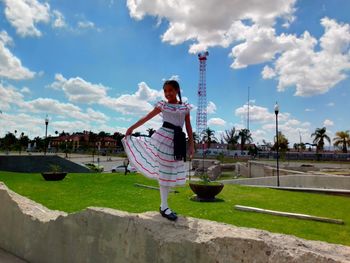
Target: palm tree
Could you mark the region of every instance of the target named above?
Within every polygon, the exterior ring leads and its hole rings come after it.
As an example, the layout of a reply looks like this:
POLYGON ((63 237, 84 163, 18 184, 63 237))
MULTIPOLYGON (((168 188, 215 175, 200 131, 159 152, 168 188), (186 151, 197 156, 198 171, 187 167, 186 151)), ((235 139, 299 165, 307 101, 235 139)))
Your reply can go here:
POLYGON ((324 128, 316 128, 315 132, 312 135, 311 133, 311 137, 315 137, 315 140, 314 138, 313 143, 317 144, 317 150, 318 150, 322 151, 324 147, 324 140, 326 140, 330 143, 331 142, 330 138, 326 133, 326 127, 322 127, 324 128))
POLYGON ((152 128, 148 128, 147 130, 149 138, 150 137, 152 136, 155 131, 156 133, 156 130, 152 128))
POLYGON ((240 139, 241 145, 240 144, 241 150, 242 152, 244 149, 245 144, 247 143, 251 143, 253 140, 251 136, 251 134, 249 130, 247 129, 241 129, 238 133, 238 139, 240 139))
POLYGON ((236 134, 236 130, 235 127, 233 127, 229 130, 225 130, 225 133, 223 135, 223 139, 228 145, 228 147, 229 149, 233 149, 236 144, 238 143, 239 135, 236 134))
POLYGON ((207 143, 207 148, 210 148, 211 143, 216 142, 218 140, 215 136, 215 131, 210 129, 209 126, 208 128, 204 130, 202 140, 203 138, 203 141, 207 143))
POLYGON ((350 137, 349 130, 345 131, 340 131, 336 132, 336 136, 338 136, 333 139, 334 143, 334 146, 339 147, 339 148, 342 147, 342 151, 343 153, 347 153, 347 147, 349 147, 350 145, 350 137))

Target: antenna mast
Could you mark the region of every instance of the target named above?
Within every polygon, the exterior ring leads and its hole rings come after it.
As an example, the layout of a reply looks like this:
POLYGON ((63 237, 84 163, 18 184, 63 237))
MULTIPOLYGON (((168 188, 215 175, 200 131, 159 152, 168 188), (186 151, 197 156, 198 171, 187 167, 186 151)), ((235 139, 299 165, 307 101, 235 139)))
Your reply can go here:
POLYGON ((196 132, 200 135, 206 130, 207 126, 207 107, 206 86, 206 64, 207 56, 210 54, 206 51, 207 52, 202 52, 198 54, 199 64, 199 75, 198 96, 198 107, 197 111, 196 128, 196 132))

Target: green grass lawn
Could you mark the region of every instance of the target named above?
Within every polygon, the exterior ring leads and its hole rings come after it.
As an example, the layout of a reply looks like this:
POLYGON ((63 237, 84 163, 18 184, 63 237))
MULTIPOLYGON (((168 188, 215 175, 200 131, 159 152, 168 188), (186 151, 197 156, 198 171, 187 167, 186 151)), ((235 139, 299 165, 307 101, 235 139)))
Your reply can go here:
MULTIPOLYGON (((194 194, 187 185, 176 189, 181 193, 169 193, 169 204, 178 214, 232 224, 237 226, 252 227, 280 233, 290 234, 307 239, 320 240, 335 243, 350 245, 350 198, 318 194, 294 192, 234 185, 225 185, 224 189, 217 197, 223 200, 222 202, 207 203, 190 201, 190 197, 194 194), (233 210, 235 204, 254 206, 262 208, 289 212, 304 213, 319 216, 343 219, 346 225, 340 225, 296 219, 233 210)), ((78 211, 90 206, 108 207, 131 212, 157 211, 160 204, 159 191, 133 186, 136 183, 158 186, 157 180, 151 180, 139 174, 130 174, 126 176, 117 173, 109 174, 68 174, 63 181, 45 181, 40 174, 33 174, 0 172, 0 178, 10 189, 39 203, 51 209, 72 212, 78 211)))

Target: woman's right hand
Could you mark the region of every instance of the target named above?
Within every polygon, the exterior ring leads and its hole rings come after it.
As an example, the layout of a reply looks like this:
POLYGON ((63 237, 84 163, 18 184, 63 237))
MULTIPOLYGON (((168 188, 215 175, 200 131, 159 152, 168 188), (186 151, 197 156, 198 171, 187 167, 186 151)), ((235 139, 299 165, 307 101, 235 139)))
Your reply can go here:
POLYGON ((133 131, 132 127, 128 128, 128 130, 126 132, 125 136, 127 136, 131 135, 133 131))

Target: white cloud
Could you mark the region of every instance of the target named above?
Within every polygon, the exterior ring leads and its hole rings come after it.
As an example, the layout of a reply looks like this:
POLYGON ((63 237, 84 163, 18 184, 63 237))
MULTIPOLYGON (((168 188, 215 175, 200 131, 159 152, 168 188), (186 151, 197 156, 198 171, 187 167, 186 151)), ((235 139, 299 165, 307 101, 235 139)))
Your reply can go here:
POLYGON ((9 132, 16 130, 23 132, 33 138, 37 136, 43 137, 45 133, 44 117, 49 113, 49 119, 48 134, 54 135, 54 130, 72 132, 87 130, 98 132, 103 130, 108 132, 117 131, 125 132, 127 130, 122 127, 111 127, 106 124, 109 119, 104 113, 88 108, 85 112, 74 105, 60 102, 54 99, 42 98, 31 101, 21 102, 19 111, 27 111, 25 112, 14 112, 10 114, 5 111, 1 114, 0 121, 0 137, 9 132))
POLYGON ((208 125, 211 126, 211 125, 216 126, 224 126, 226 125, 226 121, 220 118, 210 118, 208 121, 208 125))
POLYGON ((244 0, 231 1, 227 0, 189 1, 181 0, 177 1, 167 0, 162 1, 128 0, 127 4, 131 17, 137 20, 141 20, 146 16, 154 16, 159 21, 168 20, 167 28, 162 37, 162 41, 174 45, 181 44, 187 41, 192 43, 189 49, 190 54, 206 50, 210 47, 219 46, 226 48, 233 46, 230 55, 233 59, 232 68, 243 68, 253 64, 273 62, 271 66, 265 66, 261 74, 264 79, 278 79, 278 90, 283 91, 290 87, 296 87, 295 96, 311 96, 327 92, 347 77, 346 73, 350 68, 350 54, 349 50, 350 38, 349 24, 342 24, 326 17, 320 20, 325 30, 324 34, 318 40, 306 31, 299 36, 285 33, 276 34, 274 26, 277 18, 282 18, 282 27, 287 28, 296 19, 294 15, 296 0, 283 1, 271 0, 264 1, 244 0))
POLYGON ((38 98, 33 100, 24 102, 20 105, 22 110, 28 111, 34 113, 41 113, 53 115, 57 117, 72 118, 78 120, 87 122, 91 122, 104 123, 110 119, 104 113, 96 111, 90 108, 87 109, 86 112, 83 112, 80 107, 70 103, 64 103, 54 99, 48 98, 38 98))
POLYGON ((179 75, 173 75, 169 78, 163 78, 162 81, 164 82, 168 80, 175 80, 179 82, 180 80, 180 79, 179 75))
POLYGON ((110 118, 103 113, 98 111, 93 110, 92 108, 88 108, 86 111, 86 120, 91 121, 97 122, 99 123, 103 123, 107 122, 110 118))
POLYGON ((22 92, 20 93, 28 94, 32 93, 31 92, 29 88, 27 87, 23 87, 20 91, 22 92))
POLYGON ((276 74, 272 68, 266 65, 267 66, 264 66, 262 73, 261 72, 263 78, 266 79, 270 79, 276 76, 276 74))
POLYGON ((23 100, 23 96, 15 87, 9 86, 5 87, 4 85, 0 83, 0 95, 1 93, 0 100, 0 109, 1 111, 8 110, 11 108, 11 105, 16 105, 20 104, 23 100))
MULTIPOLYGON (((268 108, 260 106, 250 104, 249 107, 249 120, 252 122, 264 123, 269 122, 273 122, 275 119, 275 113, 273 112, 269 112, 268 108)), ((241 117, 242 121, 247 119, 248 111, 248 105, 246 104, 235 110, 235 114, 236 116, 241 117)), ((280 120, 285 120, 289 118, 289 113, 279 113, 279 116, 278 114, 280 120)))
MULTIPOLYGON (((275 113, 267 108, 261 106, 255 105, 250 105, 250 119, 253 124, 254 128, 251 129, 252 136, 255 142, 261 142, 263 138, 268 141, 272 141, 275 135, 276 124, 275 123, 275 113)), ((300 134, 308 143, 310 135, 310 128, 311 124, 308 122, 303 122, 293 117, 290 113, 286 112, 280 112, 278 116, 279 120, 279 129, 282 133, 286 135, 290 143, 299 142, 300 134)), ((242 122, 246 120, 247 114, 248 105, 247 104, 240 107, 235 110, 235 115, 241 117, 242 122)), ((240 129, 245 128, 242 124, 235 124, 236 129, 240 129)))
POLYGON ((67 97, 69 101, 73 102, 93 104, 94 103, 98 104, 100 100, 106 97, 108 88, 100 84, 93 84, 79 77, 72 78, 68 79, 64 78, 62 74, 55 74, 55 82, 50 85, 51 88, 59 90, 62 89, 67 97))
POLYGON ((207 112, 208 114, 212 114, 215 113, 217 108, 215 103, 211 101, 210 100, 207 106, 207 112))
POLYGON ((83 29, 93 29, 95 28, 95 24, 93 22, 89 21, 79 21, 78 24, 78 28, 83 29))
POLYGON ((17 130, 19 134, 23 132, 32 138, 38 136, 44 136, 44 131, 45 127, 44 122, 44 117, 42 118, 25 113, 10 114, 3 112, 0 118, 0 135, 3 136, 9 132, 14 133, 14 130, 17 130))
POLYGON ((158 99, 164 99, 163 90, 158 91, 150 88, 145 82, 140 82, 138 85, 138 90, 133 94, 124 94, 116 98, 109 97, 105 97, 100 100, 100 104, 122 113, 124 114, 135 115, 144 114, 153 109, 153 103, 158 99))
POLYGON ((59 11, 57 10, 53 10, 52 14, 54 19, 53 23, 52 21, 52 26, 55 28, 63 28, 67 26, 67 24, 66 24, 64 15, 59 11))
POLYGON ((117 121, 130 122, 132 121, 132 118, 127 118, 129 117, 120 116, 122 117, 114 117, 113 119, 117 121))
POLYGON ((29 79, 34 77, 35 73, 31 71, 27 68, 23 66, 19 58, 18 58, 13 54, 11 52, 8 48, 7 45, 11 45, 12 43, 12 38, 8 35, 6 31, 1 31, 0 34, 0 77, 16 80, 29 79))
POLYGON ((307 112, 311 112, 316 111, 314 109, 310 108, 306 108, 305 111, 307 112))
POLYGON ((23 37, 28 36, 36 36, 38 37, 42 35, 40 31, 36 26, 36 24, 41 23, 48 23, 50 20, 50 7, 48 3, 42 3, 37 0, 3 0, 5 7, 5 16, 12 26, 16 28, 16 33, 23 37))
POLYGON ((243 25, 241 21, 250 21, 254 24, 258 24, 267 27, 273 25, 277 17, 282 17, 290 21, 294 10, 295 0, 280 1, 278 0, 257 1, 253 0, 239 0, 235 1, 227 0, 221 1, 217 0, 199 1, 189 1, 183 0, 175 1, 169 0, 157 1, 135 0, 128 0, 127 3, 131 17, 137 20, 141 20, 147 15, 157 17, 158 21, 163 18, 170 22, 166 31, 162 36, 162 40, 173 45, 182 43, 189 40, 195 41, 190 48, 190 53, 195 53, 205 50, 209 47, 214 46, 228 47, 232 43, 238 40, 242 40, 241 35, 243 31, 241 30, 243 25))
POLYGON ((251 131, 252 137, 254 141, 254 142, 258 143, 256 142, 262 142, 262 140, 266 140, 266 138, 267 134, 265 130, 259 129, 251 131))
POLYGON ((334 122, 332 120, 326 119, 325 119, 323 123, 323 126, 327 127, 335 125, 334 124, 334 122))
POLYGON ((296 86, 295 96, 311 96, 325 93, 348 76, 344 73, 350 69, 350 54, 349 50, 350 44, 350 28, 349 24, 339 24, 334 20, 324 17, 321 21, 321 25, 325 28, 325 32, 322 36, 319 41, 310 35, 306 30, 300 38, 293 36, 289 38, 293 45, 284 51, 279 58, 275 61, 273 70, 278 80, 278 90, 283 91, 290 87, 296 86), (316 45, 320 43, 320 48, 316 45))
POLYGON ((63 131, 70 133, 87 130, 88 131, 93 130, 92 125, 86 122, 78 120, 69 121, 67 120, 60 121, 54 120, 49 125, 52 131, 58 131, 59 133, 63 131), (79 127, 78 129, 76 128, 79 127))
POLYGON ((11 37, 10 37, 6 31, 2 30, 0 33, 0 42, 1 42, 5 45, 11 46, 12 44, 13 46, 13 41, 11 37))
POLYGON ((327 105, 327 106, 332 107, 336 106, 335 105, 335 103, 333 102, 329 102, 327 105))
MULTIPOLYGON (((295 41, 295 37, 290 35, 281 34, 280 36, 276 36, 275 29, 271 27, 262 27, 258 25, 251 26, 244 26, 241 36, 246 41, 233 47, 230 56, 234 58, 234 63, 230 66, 235 69, 247 67, 248 65, 257 64, 270 61, 275 58, 276 54, 289 49, 293 46, 295 41)), ((274 69, 267 67, 263 70, 262 74, 269 78, 275 75, 274 69)))

